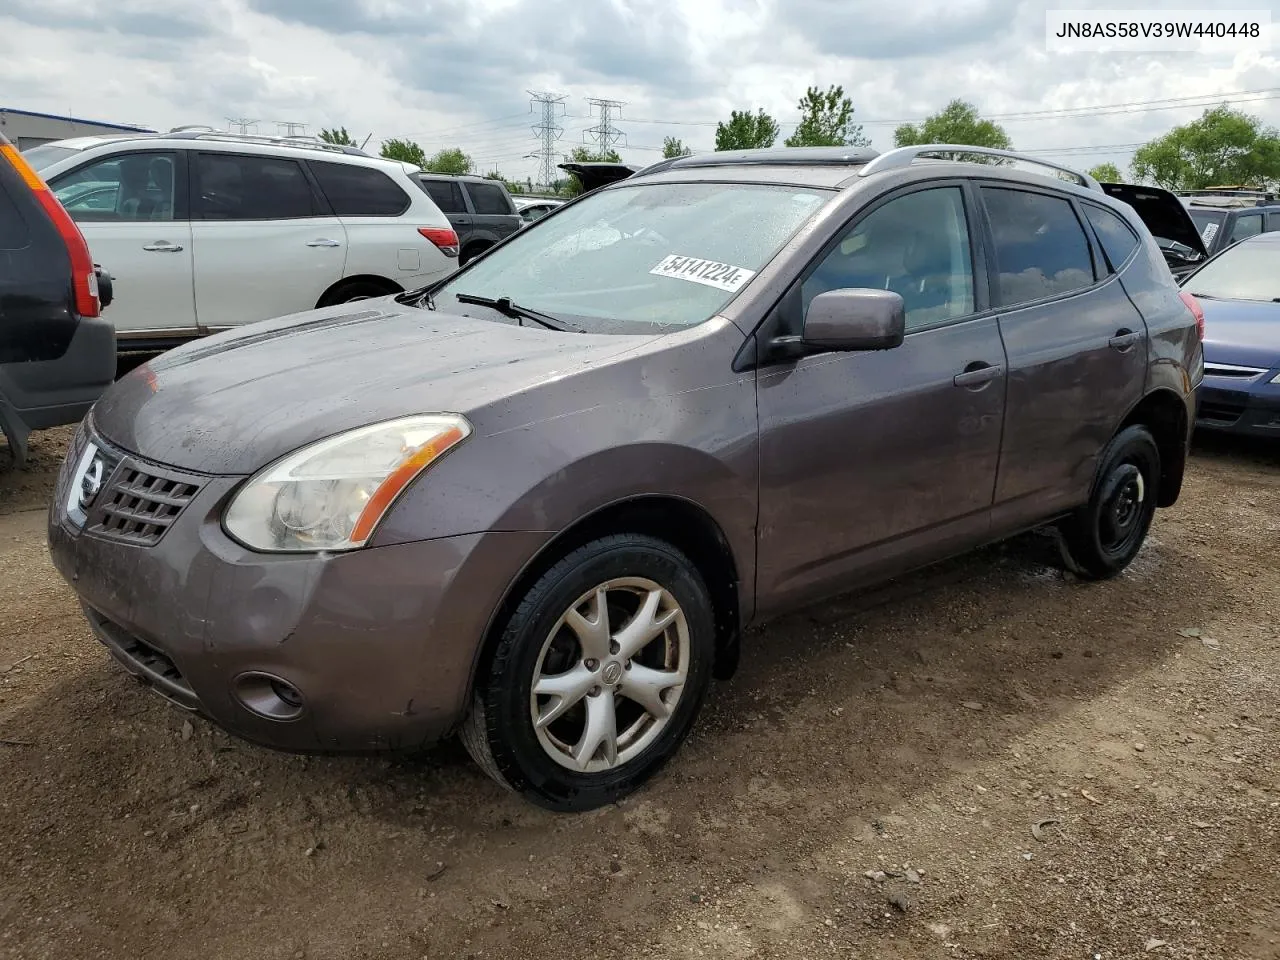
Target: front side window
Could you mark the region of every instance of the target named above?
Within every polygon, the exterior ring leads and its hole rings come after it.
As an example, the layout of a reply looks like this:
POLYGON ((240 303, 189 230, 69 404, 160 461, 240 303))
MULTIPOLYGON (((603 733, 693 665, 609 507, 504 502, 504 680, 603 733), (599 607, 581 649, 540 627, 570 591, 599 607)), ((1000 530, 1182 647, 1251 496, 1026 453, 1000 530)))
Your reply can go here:
POLYGON ((446 214, 459 214, 466 213, 466 207, 460 188, 456 182, 440 180, 418 180, 418 182, 428 194, 442 212, 446 214))
POLYGON ((51 188, 73 219, 82 222, 161 222, 174 220, 174 207, 176 156, 171 153, 139 153, 116 155, 79 168, 53 180, 51 188))
POLYGON ((193 218, 207 220, 274 220, 313 217, 317 213, 313 191, 299 163, 291 159, 223 153, 201 153, 194 156, 194 173, 193 218))
MULTIPOLYGON (((1212 299, 1234 299, 1267 302, 1280 301, 1280 242, 1272 242, 1270 235, 1264 240, 1252 241, 1231 247, 1206 264, 1185 282, 1185 288, 1194 295, 1212 299)), ((1280 324, 1277 324, 1277 339, 1280 340, 1280 324)))
POLYGON ((440 307, 469 313, 477 308, 452 301, 454 294, 507 299, 524 307, 553 315, 579 328, 598 333, 658 332, 704 323, 722 309, 833 194, 825 189, 777 185, 699 182, 695 183, 644 183, 603 190, 583 198, 548 219, 522 231, 435 290, 435 298, 440 307))
POLYGON ((802 306, 806 310, 814 295, 843 288, 868 288, 895 291, 903 297, 908 331, 974 313, 973 267, 962 191, 958 186, 922 190, 892 200, 855 223, 802 283, 802 306))
POLYGON ((479 183, 468 183, 467 187, 476 214, 489 215, 505 215, 511 212, 505 192, 499 187, 491 184, 479 183))
POLYGON ((1262 232, 1262 214, 1243 215, 1238 218, 1232 229, 1228 242, 1233 243, 1245 238, 1256 235, 1262 232))
POLYGON ((1034 192, 984 186, 981 190, 994 237, 999 290, 1002 304, 1009 306, 1066 294, 1092 285, 1095 281, 1088 239, 1069 201, 1034 192))

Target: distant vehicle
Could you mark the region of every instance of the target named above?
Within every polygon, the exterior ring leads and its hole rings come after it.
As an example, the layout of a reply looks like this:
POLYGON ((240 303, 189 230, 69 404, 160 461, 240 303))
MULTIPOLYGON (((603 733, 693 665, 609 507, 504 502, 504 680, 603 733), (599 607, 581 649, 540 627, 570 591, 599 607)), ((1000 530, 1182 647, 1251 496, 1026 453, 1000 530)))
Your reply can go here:
POLYGON ((583 184, 583 192, 587 193, 635 175, 641 169, 628 164, 603 161, 596 162, 568 162, 557 165, 563 170, 574 175, 583 184))
POLYGON ((1219 187, 1180 194, 1182 201, 1187 207, 1210 257, 1232 244, 1261 233, 1280 230, 1280 202, 1274 193, 1235 187, 1219 187))
POLYGON ((121 350, 165 349, 205 334, 303 310, 394 293, 439 279, 457 268, 458 240, 447 219, 411 180, 406 165, 309 138, 241 136, 202 129, 185 129, 162 134, 124 134, 59 141, 34 147, 23 155, 41 174, 79 225, 93 253, 122 281, 112 315, 121 350))
POLYGON ((46 528, 52 558, 110 653, 163 696, 247 739, 292 750, 413 749, 456 732, 485 773, 531 800, 560 811, 618 802, 660 768, 691 730, 712 678, 731 675, 745 626, 1042 525, 1057 529, 1066 563, 1086 580, 1116 577, 1139 553, 1157 510, 1179 500, 1202 361, 1198 304, 1178 288, 1136 209, 1108 197, 1091 177, 1009 152, 934 145, 887 151, 791 148, 693 156, 590 192, 430 287, 374 302, 287 317, 173 350, 119 380, 93 408, 65 457, 46 528), (1044 173, 966 162, 925 162, 935 153, 982 153, 1036 164, 1044 173), (86 476, 103 479, 98 495, 81 498, 86 476))
POLYGON ((512 200, 521 218, 527 223, 536 221, 564 204, 564 200, 545 198, 524 197, 514 196, 512 200))
POLYGON ((1169 191, 1156 187, 1128 184, 1102 183, 1101 187, 1109 196, 1133 206, 1155 239, 1175 279, 1184 276, 1204 262, 1210 254, 1197 228, 1195 220, 1183 201, 1169 191))
POLYGON ((524 223, 503 181, 473 176, 451 176, 426 172, 414 174, 413 179, 431 198, 448 219, 458 236, 460 248, 459 265, 464 266, 481 253, 519 230, 524 223))
POLYGON ((1238 242, 1218 254, 1181 283, 1184 290, 1191 292, 1202 305, 1205 315, 1205 375, 1198 397, 1197 428, 1280 439, 1280 232, 1268 232, 1238 242))
POLYGON ((113 325, 101 315, 113 297, 110 278, 95 265, 81 233, 62 205, 11 143, 0 133, 0 431, 7 440, 12 460, 19 466, 25 462, 30 431, 79 421, 116 373, 116 352, 113 325))

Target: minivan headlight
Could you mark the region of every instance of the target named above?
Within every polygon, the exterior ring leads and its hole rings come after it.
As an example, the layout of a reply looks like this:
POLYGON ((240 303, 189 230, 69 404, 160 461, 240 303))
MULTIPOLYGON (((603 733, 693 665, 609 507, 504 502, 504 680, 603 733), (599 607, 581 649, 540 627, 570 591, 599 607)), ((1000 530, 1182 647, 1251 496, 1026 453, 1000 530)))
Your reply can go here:
POLYGON ((399 494, 428 466, 469 436, 473 430, 465 418, 450 413, 407 417, 359 428, 310 444, 273 463, 249 479, 228 506, 222 522, 227 533, 248 548, 268 552, 308 552, 352 550, 364 545, 399 494))

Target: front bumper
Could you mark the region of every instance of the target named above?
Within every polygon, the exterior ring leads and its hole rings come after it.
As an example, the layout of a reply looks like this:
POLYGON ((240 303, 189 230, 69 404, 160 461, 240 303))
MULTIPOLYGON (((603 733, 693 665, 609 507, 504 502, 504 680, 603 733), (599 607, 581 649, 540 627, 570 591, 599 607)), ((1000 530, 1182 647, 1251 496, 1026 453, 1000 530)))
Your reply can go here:
MULTIPOLYGON (((1267 383, 1255 384, 1248 390, 1215 384, 1217 378, 1207 378, 1197 393, 1196 428, 1247 436, 1280 438, 1280 386, 1267 383)), ((1274 376, 1273 371, 1266 376, 1274 376)))
MULTIPOLYGON (((67 513, 69 476, 84 442, 82 429, 63 469, 49 514, 49 545, 54 564, 79 596, 95 634, 127 669, 178 706, 204 715, 236 735, 275 748, 299 751, 360 751, 416 748, 447 735, 465 714, 472 671, 492 613, 525 562, 546 540, 545 534, 485 533, 325 555, 258 555, 229 540, 220 528, 221 511, 242 478, 189 476, 200 488, 155 543, 128 542, 91 514, 85 529, 78 529, 67 513), (264 677, 282 680, 301 696, 301 710, 283 718, 251 708, 264 677)), ((112 477, 130 469, 162 474, 164 469, 123 453, 112 477)))

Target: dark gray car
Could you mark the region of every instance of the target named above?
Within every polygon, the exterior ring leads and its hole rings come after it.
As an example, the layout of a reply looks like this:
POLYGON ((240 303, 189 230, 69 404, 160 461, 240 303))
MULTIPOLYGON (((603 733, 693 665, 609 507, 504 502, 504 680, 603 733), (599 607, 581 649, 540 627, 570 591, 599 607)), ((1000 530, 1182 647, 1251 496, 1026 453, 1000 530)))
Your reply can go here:
POLYGON ((449 176, 430 173, 414 174, 413 179, 424 189, 449 220, 459 238, 459 265, 465 265, 476 256, 520 229, 524 222, 502 181, 472 176, 449 176))
POLYGON ((412 749, 456 732, 489 775, 553 809, 584 809, 618 799, 655 772, 689 732, 712 677, 732 674, 742 628, 791 609, 1049 523, 1060 531, 1066 562, 1086 579, 1113 577, 1138 554, 1157 508, 1178 500, 1203 360, 1194 299, 1179 292, 1158 247, 1135 213, 1086 176, 926 159, 938 146, 886 152, 794 149, 684 158, 581 197, 430 289, 268 321, 174 350, 123 378, 96 404, 69 450, 48 522, 51 552, 100 639, 124 666, 173 702, 253 741, 292 750, 412 749))

